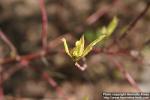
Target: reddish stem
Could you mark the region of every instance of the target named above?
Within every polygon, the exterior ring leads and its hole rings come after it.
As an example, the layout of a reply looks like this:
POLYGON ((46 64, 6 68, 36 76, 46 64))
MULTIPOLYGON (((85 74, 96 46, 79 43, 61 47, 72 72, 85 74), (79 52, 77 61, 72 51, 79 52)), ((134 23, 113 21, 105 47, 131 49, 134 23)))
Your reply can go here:
POLYGON ((139 20, 143 18, 146 13, 147 13, 149 8, 150 8, 150 2, 148 2, 142 12, 137 16, 135 18, 133 21, 131 21, 126 30, 123 32, 121 37, 119 38, 120 40, 127 36, 129 31, 131 31, 136 25, 139 21, 139 20))
MULTIPOLYGON (((26 60, 30 61, 34 59, 37 59, 45 55, 48 55, 50 52, 51 54, 51 52, 47 50, 48 51, 38 50, 37 52, 31 53, 25 55, 21 55, 17 58, 19 58, 19 60, 15 58, 9 57, 1 59, 0 60, 0 64, 2 65, 17 61, 22 60, 26 60)), ((67 34, 63 35, 55 39, 50 42, 49 43, 48 47, 46 48, 51 49, 52 49, 56 47, 62 43, 60 40, 63 36, 64 37, 69 40, 72 40, 73 38, 70 34, 67 34)))
POLYGON ((3 93, 2 80, 2 68, 0 64, 0 100, 3 100, 4 94, 3 93))
POLYGON ((16 54, 17 52, 17 51, 14 45, 13 44, 1 30, 0 31, 0 36, 3 41, 10 47, 12 53, 16 54))
POLYGON ((2 86, 0 86, 0 100, 3 100, 4 97, 3 92, 2 86))
POLYGON ((45 80, 55 89, 58 95, 58 96, 62 97, 66 100, 68 100, 64 95, 63 91, 61 89, 58 85, 56 81, 51 77, 49 76, 47 72, 43 72, 43 74, 42 75, 45 80))
POLYGON ((117 0, 114 0, 112 4, 113 5, 106 5, 102 7, 92 14, 86 19, 86 24, 88 25, 92 25, 93 24, 103 16, 109 13, 112 9, 113 8, 114 8, 117 3, 117 0))
POLYGON ((118 61, 117 62, 114 58, 113 60, 113 57, 109 56, 109 59, 115 66, 122 74, 126 80, 130 83, 130 85, 136 89, 137 91, 142 92, 142 91, 139 87, 136 82, 132 77, 125 69, 122 63, 118 61))
POLYGON ((47 42, 48 32, 47 34, 48 23, 46 10, 45 7, 46 9, 45 5, 44 0, 39 0, 40 8, 40 9, 42 16, 42 30, 41 34, 42 40, 42 45, 43 49, 47 49, 47 42))

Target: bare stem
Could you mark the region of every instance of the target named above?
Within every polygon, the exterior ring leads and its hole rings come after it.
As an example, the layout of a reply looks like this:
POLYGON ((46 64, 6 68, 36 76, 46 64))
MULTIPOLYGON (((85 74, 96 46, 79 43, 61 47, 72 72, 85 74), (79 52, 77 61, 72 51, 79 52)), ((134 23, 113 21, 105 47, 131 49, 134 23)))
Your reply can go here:
MULTIPOLYGON (((24 55, 20 55, 19 58, 20 61, 25 60, 27 60, 31 62, 33 59, 37 59, 42 57, 43 55, 47 55, 53 52, 48 50, 47 51, 43 51, 42 49, 39 50, 36 51, 38 52, 31 53, 24 55)), ((60 38, 64 37, 69 40, 73 39, 73 38, 70 34, 67 34, 63 35, 49 42, 49 44, 47 48, 52 50, 52 49, 56 47, 62 43, 60 40, 60 38)), ((17 61, 19 61, 15 58, 9 57, 1 59, 0 60, 0 64, 2 65, 17 61)))
POLYGON ((4 94, 3 93, 2 80, 2 66, 0 64, 0 100, 3 100, 4 94))
POLYGON ((45 80, 55 89, 57 93, 60 97, 64 97, 66 99, 64 100, 68 100, 64 95, 64 94, 61 89, 58 85, 56 81, 51 77, 49 76, 47 72, 43 72, 43 74, 42 75, 45 80))
POLYGON ((124 38, 124 36, 125 38, 129 31, 130 31, 134 28, 141 18, 143 18, 143 17, 146 13, 150 7, 150 3, 147 3, 147 4, 141 13, 136 17, 135 18, 132 22, 131 20, 131 22, 126 29, 122 34, 123 35, 119 38, 120 40, 124 38))
POLYGON ((12 42, 8 39, 6 35, 0 30, 0 36, 3 41, 8 45, 11 50, 11 56, 16 56, 17 52, 16 48, 15 47, 12 42))
POLYGON ((47 49, 47 39, 48 35, 47 30, 48 25, 47 14, 46 12, 44 0, 39 0, 40 8, 40 9, 42 16, 42 33, 41 31, 42 45, 43 49, 47 49))
POLYGON ((130 83, 130 85, 136 89, 137 91, 142 92, 142 91, 139 87, 136 82, 132 77, 125 69, 122 63, 117 61, 110 56, 109 55, 109 59, 115 66, 122 74, 126 80, 130 83))
POLYGON ((117 7, 115 6, 117 2, 117 0, 114 0, 112 4, 113 5, 106 5, 98 9, 86 19, 86 23, 87 25, 91 25, 95 23, 97 21, 102 17, 107 14, 113 9, 111 8, 117 7))
POLYGON ((0 100, 3 100, 3 90, 1 85, 0 88, 0 100))

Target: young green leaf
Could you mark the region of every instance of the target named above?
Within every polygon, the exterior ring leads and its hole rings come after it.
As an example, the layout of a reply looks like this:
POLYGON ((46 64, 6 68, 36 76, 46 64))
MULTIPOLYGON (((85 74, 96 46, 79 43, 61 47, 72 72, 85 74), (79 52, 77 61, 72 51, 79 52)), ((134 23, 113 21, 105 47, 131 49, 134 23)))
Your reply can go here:
POLYGON ((74 48, 69 51, 67 43, 65 38, 62 39, 62 40, 64 43, 64 47, 66 52, 73 60, 74 61, 76 62, 88 54, 97 43, 100 42, 102 43, 105 39, 111 35, 115 29, 118 23, 118 20, 115 16, 113 19, 108 26, 109 27, 105 27, 105 26, 101 28, 102 29, 98 31, 99 35, 97 39, 96 39, 92 42, 84 49, 84 43, 85 45, 84 36, 83 34, 81 38, 79 39, 81 40, 76 41, 75 46, 74 48))
POLYGON ((85 56, 92 50, 93 46, 94 46, 99 42, 103 40, 106 36, 107 35, 103 34, 101 36, 88 45, 84 51, 82 56, 84 57, 85 56))
POLYGON ((117 26, 118 22, 118 18, 116 17, 114 17, 112 21, 110 23, 107 28, 107 29, 108 34, 107 32, 108 36, 111 35, 117 26))
POLYGON ((78 40, 75 44, 75 48, 73 53, 75 53, 72 55, 77 56, 81 56, 84 50, 84 36, 83 34, 79 41, 78 40))
POLYGON ((84 51, 83 56, 82 54, 83 57, 87 55, 92 49, 94 45, 95 45, 99 42, 104 42, 102 41, 106 39, 105 38, 109 37, 113 32, 116 27, 118 23, 118 20, 115 16, 112 21, 110 23, 107 28, 105 26, 101 28, 102 29, 98 32, 100 32, 100 36, 95 40, 87 46, 87 47, 84 51))
POLYGON ((72 57, 69 51, 67 43, 65 38, 60 39, 62 40, 64 44, 65 52, 71 57, 72 57))

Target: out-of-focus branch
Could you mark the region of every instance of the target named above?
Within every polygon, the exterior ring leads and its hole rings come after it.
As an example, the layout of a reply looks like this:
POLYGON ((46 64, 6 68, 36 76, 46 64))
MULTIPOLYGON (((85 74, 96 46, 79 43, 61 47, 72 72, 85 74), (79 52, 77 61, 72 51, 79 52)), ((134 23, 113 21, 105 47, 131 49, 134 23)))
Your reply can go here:
POLYGON ((80 25, 74 28, 74 32, 79 33, 83 32, 86 26, 90 26, 96 23, 99 19, 108 14, 110 13, 108 12, 110 12, 115 9, 117 9, 115 8, 119 6, 116 6, 118 2, 118 0, 113 0, 112 3, 113 4, 106 4, 101 7, 97 9, 95 9, 97 10, 93 12, 95 13, 93 13, 86 18, 83 24, 84 25, 80 25))
POLYGON ((111 44, 110 44, 108 48, 110 48, 115 45, 120 46, 118 44, 120 40, 121 40, 127 36, 130 31, 134 28, 139 21, 139 20, 143 18, 146 13, 147 12, 148 12, 149 7, 150 9, 150 2, 147 2, 146 6, 145 7, 142 12, 138 14, 135 18, 135 19, 132 20, 127 27, 121 34, 122 34, 118 39, 114 39, 111 44))
POLYGON ((106 5, 106 6, 102 8, 97 10, 96 12, 91 15, 86 19, 86 23, 87 25, 91 25, 96 22, 99 18, 106 14, 110 11, 110 5, 106 5))
MULTIPOLYGON (((138 53, 136 56, 132 54, 132 50, 124 49, 112 50, 109 48, 110 49, 104 48, 94 48, 92 51, 92 53, 96 53, 95 54, 99 53, 103 53, 109 55, 115 55, 122 56, 126 56, 139 60, 142 60, 140 59, 138 53)), ((141 62, 143 61, 139 61, 141 62)))
POLYGON ((110 60, 115 66, 122 74, 126 80, 130 83, 132 87, 134 87, 137 91, 142 92, 142 91, 139 87, 136 82, 132 77, 125 69, 122 63, 112 58, 114 57, 110 56, 107 58, 109 58, 109 62, 110 60))
POLYGON ((52 86, 56 91, 58 96, 63 98, 64 100, 68 100, 67 97, 66 98, 63 92, 60 87, 59 87, 57 83, 53 78, 49 76, 47 72, 43 72, 42 77, 43 75, 43 77, 48 83, 48 85, 49 83, 51 87, 52 86))
POLYGON ((118 39, 120 40, 127 36, 127 35, 129 32, 130 31, 134 28, 139 21, 141 19, 142 19, 150 7, 150 2, 148 2, 142 12, 132 21, 130 23, 126 29, 122 34, 122 36, 118 39))
MULTIPOLYGON (((0 59, 0 64, 2 65, 7 64, 12 62, 21 61, 27 60, 30 61, 34 59, 36 59, 42 57, 42 56, 50 54, 52 51, 52 50, 51 51, 47 50, 43 55, 43 50, 39 50, 39 51, 32 53, 27 54, 25 55, 21 55, 19 56, 19 60, 15 58, 11 58, 13 57, 9 58, 11 57, 0 59)), ((72 40, 73 38, 70 34, 66 34, 64 35, 63 35, 55 39, 50 42, 49 43, 48 48, 50 49, 53 49, 54 48, 62 43, 60 40, 63 36, 64 37, 68 40, 72 40), (56 41, 58 42, 55 42, 56 41)))
POLYGON ((1 84, 0 87, 0 100, 3 100, 4 96, 3 93, 3 89, 1 84))
POLYGON ((41 31, 42 45, 43 49, 47 50, 45 49, 47 49, 47 46, 48 42, 47 44, 48 32, 47 34, 48 23, 46 10, 44 1, 46 0, 39 0, 40 9, 42 16, 42 33, 41 31))
MULTIPOLYGON (((12 74, 19 70, 25 69, 26 68, 30 68, 28 67, 32 68, 33 71, 37 72, 38 69, 33 67, 34 66, 30 66, 28 61, 19 61, 21 62, 17 64, 16 67, 17 68, 14 68, 9 71, 3 72, 3 77, 0 77, 0 79, 3 78, 3 80, 0 80, 0 100, 4 100, 2 99, 1 99, 3 95, 3 93, 1 85, 3 82, 10 78, 10 76, 14 75, 12 74)), ((58 96, 64 98, 64 100, 68 100, 67 97, 66 98, 63 92, 60 87, 59 87, 57 83, 53 78, 48 75, 48 72, 44 71, 41 75, 42 75, 43 79, 47 81, 49 85, 55 89, 58 96)))
MULTIPOLYGON (((41 50, 35 53, 28 54, 23 56, 19 56, 19 60, 18 60, 14 58, 9 58, 3 59, 0 63, 1 65, 9 63, 14 61, 18 61, 18 63, 17 67, 16 67, 5 72, 3 81, 2 82, 2 83, 6 80, 10 78, 10 76, 16 72, 17 71, 22 69, 26 67, 28 67, 28 63, 32 61, 31 60, 42 57, 43 55, 44 57, 43 52, 43 50, 41 50)), ((59 36, 61 37, 56 38, 56 39, 51 41, 49 44, 49 48, 54 48, 60 44, 61 42, 62 41, 58 42, 62 36, 59 36), (50 44, 56 41, 57 41, 57 43, 55 43, 55 45, 50 44)), ((61 92, 61 89, 57 86, 56 88, 55 85, 51 83, 57 83, 53 81, 55 80, 49 79, 51 80, 47 80, 49 83, 53 88, 55 87, 55 88, 60 96, 63 96, 61 92)), ((70 34, 67 34, 63 35, 63 37, 65 37, 69 40, 71 40, 72 36, 70 34)), ((48 51, 47 50, 45 54, 47 54, 52 53, 48 51)))
POLYGON ((3 100, 4 97, 2 84, 2 66, 0 64, 0 100, 3 100))
POLYGON ((118 3, 118 0, 114 0, 111 2, 113 2, 110 6, 109 4, 105 5, 99 9, 96 10, 98 11, 96 11, 87 18, 85 22, 87 25, 92 25, 93 24, 103 16, 107 14, 116 7, 118 6, 114 6, 118 3))
POLYGON ((0 28, 0 38, 8 45, 11 50, 11 56, 13 56, 13 57, 17 55, 17 51, 15 46, 13 44, 2 31, 0 28))

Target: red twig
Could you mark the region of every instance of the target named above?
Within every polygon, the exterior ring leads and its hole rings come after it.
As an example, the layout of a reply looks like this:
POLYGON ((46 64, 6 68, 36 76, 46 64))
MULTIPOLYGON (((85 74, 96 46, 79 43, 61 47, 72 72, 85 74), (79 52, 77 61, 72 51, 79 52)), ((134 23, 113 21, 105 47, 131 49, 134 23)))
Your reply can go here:
POLYGON ((91 25, 96 22, 99 18, 106 14, 110 11, 110 5, 108 5, 104 7, 100 9, 99 9, 94 13, 86 19, 86 21, 87 25, 91 25))
POLYGON ((47 42, 48 32, 47 34, 48 23, 46 10, 44 0, 39 0, 40 8, 40 9, 42 16, 42 30, 41 34, 42 42, 43 49, 47 49, 47 42))
POLYGON ((120 40, 124 38, 128 33, 128 32, 132 30, 141 18, 143 18, 143 17, 146 13, 150 7, 150 2, 148 2, 142 12, 132 21, 131 22, 126 29, 122 34, 123 35, 119 38, 120 40))
POLYGON ((139 87, 136 82, 132 77, 125 69, 122 63, 118 61, 117 61, 110 56, 109 55, 109 59, 115 66, 122 74, 126 80, 130 83, 132 87, 134 87, 137 91, 142 92, 142 91, 139 87))
MULTIPOLYGON (((114 40, 113 41, 108 48, 110 48, 110 47, 115 45, 119 43, 119 40, 121 40, 127 36, 130 31, 134 28, 139 21, 139 20, 143 18, 146 13, 147 13, 149 8, 150 8, 150 2, 147 2, 146 6, 145 7, 142 12, 138 14, 135 18, 135 19, 132 20, 127 27, 122 33, 122 34, 118 39, 114 40)), ((118 44, 118 46, 119 46, 119 45, 118 44)))
POLYGON ((51 77, 49 76, 47 72, 43 72, 43 74, 42 75, 45 80, 55 89, 59 97, 62 97, 66 100, 68 100, 64 95, 63 91, 61 89, 58 85, 56 81, 51 77))
POLYGON ((98 53, 102 53, 110 55, 122 55, 131 56, 129 50, 125 50, 125 49, 115 51, 111 51, 109 47, 109 49, 105 48, 94 48, 92 51, 92 52, 97 54, 98 53))
MULTIPOLYGON (((51 87, 55 89, 57 94, 59 97, 63 97, 65 99, 63 100, 68 100, 67 97, 66 98, 63 92, 59 86, 58 85, 56 81, 51 77, 50 77, 46 71, 45 71, 41 74, 43 78, 44 79, 45 79, 51 87)), ((2 81, 0 80, 1 83, 2 83, 6 80, 17 71, 22 69, 29 68, 29 67, 33 69, 33 71, 37 72, 37 68, 35 68, 29 65, 29 61, 20 61, 18 65, 17 63, 17 67, 12 70, 8 72, 7 70, 6 74, 7 72, 7 77, 5 77, 2 81)), ((4 100, 2 99, 1 99, 3 91, 1 91, 2 89, 0 86, 0 100, 4 100)), ((1 84, 0 85, 1 87, 1 84)))
POLYGON ((14 54, 16 57, 17 51, 14 45, 13 44, 1 30, 0 31, 0 36, 3 41, 9 46, 11 50, 11 55, 12 53, 14 57, 14 54))
MULTIPOLYGON (((56 81, 51 77, 49 76, 48 72, 44 71, 41 75, 43 78, 44 79, 46 80, 51 87, 55 89, 58 96, 64 98, 64 100, 68 100, 65 96, 62 90, 58 85, 56 81)), ((20 63, 22 67, 20 68, 25 68, 26 65, 26 68, 30 67, 31 68, 36 72, 37 72, 37 68, 35 69, 34 67, 30 66, 28 61, 25 61, 25 64, 20 63)))
POLYGON ((3 92, 2 86, 0 86, 0 100, 3 100, 4 97, 3 92))
POLYGON ((4 97, 2 84, 2 68, 0 64, 0 100, 3 100, 4 97))
POLYGON ((100 20, 98 19, 105 15, 109 13, 112 9, 113 8, 118 6, 114 6, 117 4, 117 0, 115 0, 112 2, 114 3, 110 5, 106 5, 102 7, 92 14, 86 19, 86 24, 88 25, 92 25, 93 24, 98 20, 100 20))
POLYGON ((60 40, 63 36, 64 37, 68 40, 72 40, 73 38, 70 34, 66 34, 64 35, 63 35, 49 42, 48 47, 46 48, 51 49, 51 51, 47 50, 48 51, 43 52, 43 50, 40 50, 36 52, 27 54, 25 55, 21 55, 17 58, 19 58, 19 60, 15 58, 11 58, 13 57, 9 58, 11 57, 0 59, 0 64, 2 65, 17 61, 22 60, 20 61, 25 60, 31 61, 31 60, 39 58, 45 55, 46 55, 50 54, 52 50, 52 49, 56 47, 62 43, 60 40))

